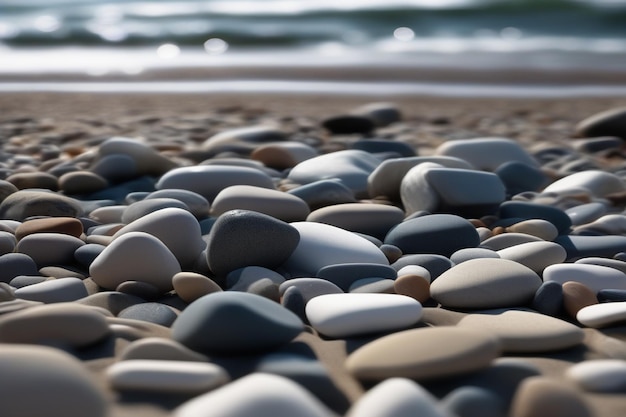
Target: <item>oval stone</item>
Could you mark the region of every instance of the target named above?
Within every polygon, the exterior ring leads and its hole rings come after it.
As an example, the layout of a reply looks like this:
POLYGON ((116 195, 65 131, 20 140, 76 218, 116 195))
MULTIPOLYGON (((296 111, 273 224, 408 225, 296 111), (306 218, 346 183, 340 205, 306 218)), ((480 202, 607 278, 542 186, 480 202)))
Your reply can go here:
POLYGON ((604 266, 587 264, 560 264, 556 265, 552 265, 546 268, 543 273, 543 277, 544 281, 554 281, 562 283, 569 281, 574 281, 582 283, 596 293, 603 289, 626 289, 626 274, 616 269, 604 266))
POLYGON ((567 385, 556 379, 552 379, 545 377, 532 377, 524 380, 518 389, 511 405, 510 417, 535 417, 540 416, 563 417, 590 417, 594 415, 581 395, 572 387, 567 385))
POLYGON ((84 213, 78 201, 72 198, 51 192, 38 190, 21 190, 7 196, 0 204, 0 218, 22 221, 30 217, 42 216, 59 217, 79 217, 84 213))
POLYGON ((297 316, 278 304, 260 296, 242 292, 217 292, 201 297, 188 306, 179 316, 172 326, 172 335, 173 339, 198 352, 210 354, 236 354, 260 352, 276 348, 288 343, 303 330, 303 324, 297 316))
POLYGON ((539 274, 548 266, 561 263, 566 260, 567 254, 563 247, 553 242, 528 242, 497 251, 497 253, 501 259, 506 259, 514 261, 531 269, 539 274))
POLYGON ((84 297, 88 296, 87 290, 81 279, 70 277, 48 280, 40 283, 18 288, 15 292, 16 297, 22 299, 42 302, 47 304, 54 303, 75 301, 84 297))
POLYGON ((470 260, 455 266, 440 275, 431 285, 431 296, 445 307, 474 309, 506 307, 525 305, 530 303, 542 282, 538 275, 530 269, 513 261, 502 259, 483 258, 470 260))
POLYGON ((222 291, 218 284, 206 276, 197 273, 184 271, 176 274, 172 277, 172 282, 174 289, 179 297, 185 302, 190 303, 201 297, 210 293, 222 291))
POLYGON ((347 359, 346 366, 349 372, 361 381, 379 381, 394 377, 403 377, 413 379, 418 381, 464 374, 486 368, 500 353, 500 345, 498 339, 488 334, 477 331, 445 326, 413 329, 392 334, 375 340, 354 351, 347 359))
POLYGON ((583 308, 576 313, 576 319, 584 326, 595 328, 599 328, 622 324, 626 319, 626 302, 611 302, 591 305, 583 308))
POLYGON ((58 233, 65 234, 79 238, 83 232, 83 226, 80 220, 72 217, 52 217, 48 218, 40 218, 29 220, 19 225, 15 231, 15 237, 19 240, 28 235, 38 233, 58 233))
POLYGON ((575 364, 568 368, 565 374, 569 379, 574 381, 582 388, 587 391, 609 393, 618 393, 626 391, 626 361, 619 359, 600 359, 596 360, 588 360, 575 364))
POLYGON ((73 264, 74 260, 74 252, 86 243, 82 240, 69 235, 58 233, 36 233, 27 236, 20 240, 15 248, 16 252, 23 253, 31 257, 39 267, 51 265, 73 264))
POLYGON ((321 295, 310 300, 306 305, 306 317, 315 329, 326 336, 333 338, 343 338, 372 333, 389 331, 407 328, 418 322, 422 313, 422 306, 418 301, 410 297, 396 294, 351 293, 349 294, 335 294, 321 295))

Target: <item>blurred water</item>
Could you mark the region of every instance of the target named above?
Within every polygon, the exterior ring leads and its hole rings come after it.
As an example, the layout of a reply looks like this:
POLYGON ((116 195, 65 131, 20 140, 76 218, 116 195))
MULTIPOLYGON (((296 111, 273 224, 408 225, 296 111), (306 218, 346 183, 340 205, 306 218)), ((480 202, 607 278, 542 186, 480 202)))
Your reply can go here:
POLYGON ((0 72, 57 71, 84 71, 95 75, 113 70, 131 74, 159 66, 243 65, 335 65, 359 62, 369 65, 404 65, 467 68, 490 66, 546 68, 563 68, 580 67, 611 71, 626 70, 626 0, 289 0, 8 0, 0 0, 0 72))

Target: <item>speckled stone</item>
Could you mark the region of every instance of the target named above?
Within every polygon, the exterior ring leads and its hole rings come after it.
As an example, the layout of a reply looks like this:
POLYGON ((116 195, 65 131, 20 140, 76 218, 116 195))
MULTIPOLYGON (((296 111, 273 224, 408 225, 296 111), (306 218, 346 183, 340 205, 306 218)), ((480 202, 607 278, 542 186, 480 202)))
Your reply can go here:
POLYGON ((36 190, 21 190, 8 195, 0 204, 0 218, 22 221, 30 217, 40 216, 63 217, 79 217, 84 213, 78 201, 72 198, 46 191, 36 190))
POLYGON ((390 230, 383 243, 396 245, 406 254, 437 254, 449 257, 453 253, 459 249, 478 246, 480 242, 475 227, 468 221, 461 217, 448 214, 433 214, 404 221, 390 230), (452 235, 456 236, 454 240, 448 238, 452 235))
POLYGON ((305 220, 309 214, 310 210, 306 202, 300 198, 293 195, 276 190, 266 188, 243 185, 235 185, 223 189, 215 198, 212 205, 211 212, 212 216, 218 216, 228 211, 237 209, 248 210, 263 213, 286 222, 292 222, 305 220))
POLYGON ((431 296, 445 307, 456 308, 477 309, 520 306, 530 303, 541 284, 541 280, 537 274, 530 269, 513 261, 502 259, 483 258, 471 260, 455 266, 438 277, 431 285, 431 296))
POLYGON ((473 314, 469 314, 461 319, 457 325, 459 327, 471 329, 492 334, 500 340, 503 352, 515 352, 519 353, 556 351, 573 347, 582 343, 584 336, 583 331, 577 326, 556 318, 528 311, 516 310, 491 310, 473 314))
POLYGON ((278 304, 258 295, 240 292, 218 292, 204 296, 190 304, 179 316, 172 326, 172 335, 173 339, 194 350, 203 353, 228 354, 228 355, 266 351, 287 344, 303 330, 303 324, 298 317, 278 304))
POLYGON ((46 416, 51 417, 105 417, 109 415, 109 405, 105 394, 81 362, 73 356, 54 348, 29 345, 4 345, 0 351, 0 364, 4 382, 0 391, 0 401, 3 415, 14 417, 46 416))
POLYGON ((552 379, 545 377, 533 377, 525 380, 518 389, 511 405, 510 417, 535 417, 540 416, 563 417, 590 417, 594 415, 584 399, 575 389, 567 385, 556 379, 552 379))
POLYGON ((221 215, 214 224, 207 238, 207 248, 206 253, 208 265, 212 272, 220 276, 225 276, 230 272, 246 266, 259 266, 271 269, 278 267, 293 256, 302 240, 298 228, 291 225, 267 215, 251 211, 241 210, 232 210, 221 215))
POLYGON ((445 326, 440 327, 412 329, 385 336, 363 346, 350 354, 346 362, 346 367, 351 374, 363 381, 378 381, 394 377, 403 377, 413 379, 418 381, 464 374, 486 368, 500 353, 500 345, 498 340, 490 335, 477 331, 445 326))

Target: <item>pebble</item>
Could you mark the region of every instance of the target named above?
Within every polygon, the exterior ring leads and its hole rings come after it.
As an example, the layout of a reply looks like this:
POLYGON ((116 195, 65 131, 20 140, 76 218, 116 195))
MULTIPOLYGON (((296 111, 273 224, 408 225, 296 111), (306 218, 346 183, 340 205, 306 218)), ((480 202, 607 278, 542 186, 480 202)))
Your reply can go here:
POLYGON ((558 230, 550 221, 539 219, 530 219, 528 220, 524 220, 507 227, 506 230, 509 233, 520 233, 534 236, 546 241, 554 241, 558 235, 558 230))
POLYGON ((351 149, 355 149, 365 151, 377 155, 388 153, 402 157, 412 157, 417 155, 414 147, 404 142, 380 139, 362 139, 352 143, 351 149))
POLYGON ((48 416, 53 417, 105 417, 109 415, 109 406, 106 395, 83 364, 73 356, 54 348, 30 345, 3 345, 0 355, 0 365, 4 380, 0 394, 3 415, 14 417, 48 416))
POLYGON ((226 286, 228 290, 235 291, 248 291, 252 285, 263 279, 269 279, 273 284, 280 285, 285 282, 285 278, 278 273, 270 269, 257 266, 248 266, 230 272, 226 277, 226 286))
POLYGON ((348 371, 361 381, 381 381, 388 378, 401 377, 419 381, 456 376, 477 371, 488 367, 492 360, 500 355, 500 344, 497 338, 483 332, 447 326, 412 329, 381 337, 361 347, 349 355, 345 365, 348 371))
POLYGON ((368 177, 381 162, 378 158, 366 152, 359 150, 345 150, 341 151, 325 154, 303 161, 291 169, 287 178, 292 181, 299 184, 306 184, 321 180, 337 178, 358 198, 368 196, 367 187, 368 177))
POLYGON ((204 141, 201 145, 202 150, 217 154, 222 151, 228 149, 229 146, 240 144, 256 145, 271 142, 280 142, 287 139, 286 133, 275 126, 268 124, 227 129, 215 134, 204 141))
POLYGON ((356 201, 353 191, 337 179, 315 181, 292 189, 286 192, 300 198, 307 203, 311 211, 324 207, 338 204, 355 203, 356 201))
POLYGON ((21 221, 31 217, 39 216, 62 217, 80 217, 83 213, 80 203, 75 199, 48 191, 38 190, 20 190, 7 196, 0 204, 0 218, 21 221))
POLYGON ((531 269, 540 275, 544 269, 550 265, 559 264, 566 260, 567 254, 564 248, 556 243, 543 241, 545 242, 528 242, 502 249, 496 252, 501 259, 506 259, 514 261, 531 269))
POLYGON ((560 283, 553 281, 546 281, 541 284, 536 293, 531 304, 531 308, 542 314, 555 317, 559 315, 563 309, 564 298, 563 287, 560 283))
POLYGON ((238 209, 254 211, 265 214, 286 222, 304 221, 310 213, 309 207, 306 202, 299 197, 276 190, 266 188, 244 185, 235 185, 226 188, 219 192, 213 201, 211 209, 211 215, 218 216, 228 211, 238 209))
POLYGON ((300 234, 300 239, 294 251, 282 266, 287 271, 293 276, 305 277, 318 276, 318 271, 327 266, 346 263, 371 263, 383 265, 388 265, 387 259, 377 246, 365 239, 353 233, 337 227, 320 223, 310 222, 298 222, 290 224, 300 234))
POLYGON ((207 244, 203 241, 199 223, 193 215, 186 210, 174 207, 167 207, 145 215, 130 223, 118 230, 113 236, 113 242, 130 233, 136 233, 138 232, 150 234, 160 240, 176 258, 181 267, 187 267, 194 264, 205 248, 207 244), (176 233, 171 232, 176 229, 176 233))
POLYGON ((24 172, 22 173, 15 173, 6 178, 6 181, 11 183, 20 190, 27 189, 44 189, 54 191, 58 191, 58 179, 56 176, 43 172, 24 172))
POLYGON ((225 276, 232 271, 247 266, 259 266, 271 269, 281 266, 285 262, 293 258, 302 242, 302 236, 295 223, 291 225, 262 213, 244 210, 232 210, 221 215, 214 224, 207 238, 206 258, 210 271, 219 276, 225 276))
POLYGON ((456 327, 471 329, 491 334, 499 339, 503 352, 512 353, 531 353, 557 351, 574 347, 582 343, 584 336, 583 331, 577 326, 556 318, 530 311, 516 310, 490 310, 467 315, 460 320, 456 327))
POLYGON ((442 399, 441 403, 444 408, 453 415, 459 417, 506 417, 506 406, 501 398, 488 389, 475 386, 463 386, 452 391, 442 399))
POLYGON ((119 318, 138 320, 158 324, 167 327, 171 326, 178 316, 178 313, 170 307, 160 303, 154 302, 147 303, 143 303, 127 307, 118 314, 119 318))
POLYGON ((58 180, 58 187, 67 195, 71 195, 88 194, 102 190, 108 187, 109 185, 108 181, 103 177, 94 172, 84 171, 77 171, 75 172, 69 172, 60 176, 58 180))
POLYGON ((421 317, 422 307, 420 303, 413 298, 396 294, 352 293, 350 294, 331 294, 318 296, 308 301, 306 305, 306 317, 313 327, 322 334, 331 338, 343 338, 379 332, 387 332, 407 328, 417 323, 421 317))
POLYGON ((74 261, 74 252, 86 243, 82 240, 69 235, 58 233, 35 233, 22 238, 18 243, 15 249, 16 252, 23 253, 29 256, 40 267, 51 265, 59 265, 72 264, 74 261))
POLYGON ((166 173, 160 177, 156 184, 157 190, 172 189, 181 189, 191 191, 201 195, 211 204, 216 196, 224 189, 233 185, 247 185, 261 187, 270 189, 274 189, 274 184, 271 177, 259 169, 247 167, 220 165, 199 165, 195 166, 176 168, 166 173))
POLYGON ((97 155, 95 162, 100 158, 112 155, 125 155, 131 158, 135 164, 138 174, 143 175, 148 175, 159 176, 177 167, 176 163, 157 152, 155 149, 139 140, 133 138, 117 137, 106 139, 98 148, 97 155))
POLYGON ((579 137, 591 137, 612 136, 616 136, 623 139, 626 138, 626 131, 624 128, 624 122, 626 115, 626 108, 613 108, 592 115, 579 122, 575 128, 576 135, 579 137))
POLYGON ((234 355, 261 352, 278 348, 288 343, 303 330, 303 324, 298 317, 278 304, 258 295, 240 292, 216 292, 197 299, 182 312, 172 326, 172 336, 174 340, 200 353, 234 355))
POLYGON ((151 284, 141 281, 124 281, 116 287, 115 291, 132 295, 142 298, 145 300, 154 300, 158 298, 162 295, 161 291, 156 287, 151 284))
POLYGON ((61 233, 80 238, 83 232, 83 226, 80 220, 72 217, 49 217, 47 218, 37 218, 26 221, 20 224, 15 231, 15 239, 20 240, 26 236, 37 233, 61 233))
POLYGON ((565 248, 567 252, 567 261, 574 260, 586 257, 606 257, 610 258, 623 251, 626 246, 626 236, 583 236, 570 235, 566 236, 560 236, 554 241, 565 248))
POLYGON ((307 390, 299 384, 281 376, 262 373, 253 373, 215 390, 206 393, 189 400, 173 410, 172 417, 247 417, 252 415, 259 416, 290 416, 313 417, 327 417, 332 415, 331 411, 307 390))
POLYGON ((160 240, 148 233, 134 231, 125 233, 110 243, 92 263, 88 269, 92 279, 103 288, 112 290, 125 281, 141 281, 149 283, 163 292, 171 291, 172 287, 172 278, 176 273, 181 272, 180 266, 177 260, 170 250, 160 240))
POLYGON ((322 126, 333 134, 366 134, 372 132, 375 128, 375 123, 371 118, 364 116, 347 114, 345 115, 339 115, 330 117, 322 121, 322 126))
POLYGON ((430 284, 422 276, 413 274, 404 274, 399 276, 394 282, 394 289, 397 294, 405 295, 414 298, 420 303, 424 303, 430 299, 430 284))
POLYGON ((442 255, 426 254, 413 254, 409 255, 405 255, 391 265, 396 271, 408 272, 402 269, 408 266, 419 266, 425 268, 430 275, 430 279, 429 282, 435 279, 450 268, 455 265, 450 259, 442 255))
POLYGON ((75 301, 84 297, 88 296, 88 292, 81 279, 70 277, 57 279, 47 280, 40 283, 26 286, 15 290, 15 297, 22 299, 42 302, 48 304, 53 303, 68 302, 75 301))
POLYGON ((8 253, 0 256, 0 282, 4 282, 7 283, 17 276, 24 275, 38 275, 38 270, 37 265, 31 257, 25 254, 19 253, 8 253))
POLYGON ((479 170, 494 172, 504 163, 515 161, 531 166, 538 166, 537 161, 521 147, 519 143, 510 139, 491 137, 486 138, 478 138, 446 141, 435 150, 436 155, 457 157, 466 161, 479 170))
POLYGON ((225 370, 216 364, 179 361, 140 359, 120 361, 107 368, 106 373, 107 380, 112 388, 118 391, 136 391, 171 394, 201 394, 224 385, 230 382, 230 378, 225 370))
POLYGON ((347 263, 338 263, 326 266, 320 269, 315 275, 336 285, 343 291, 348 291, 354 282, 366 278, 384 278, 393 280, 397 277, 397 273, 394 269, 387 265, 382 264, 366 263, 351 262, 347 263))
POLYGON ((539 167, 530 165, 526 163, 518 161, 509 161, 501 164, 494 172, 500 179, 504 185, 509 196, 513 196, 517 194, 529 191, 539 191, 549 184, 549 178, 539 167))
POLYGON ((570 217, 562 210, 558 208, 546 205, 520 201, 506 201, 500 205, 499 212, 500 218, 541 219, 551 222, 557 229, 560 234, 567 234, 571 228, 572 224, 570 217))
POLYGON ((183 362, 209 362, 208 358, 204 355, 200 354, 169 338, 157 337, 146 337, 134 341, 127 345, 121 352, 119 356, 119 361, 132 360, 151 360, 183 362))
POLYGON ((199 194, 192 191, 180 189, 164 189, 149 193, 145 196, 145 200, 164 198, 176 199, 184 203, 188 211, 198 219, 203 219, 209 216, 210 208, 210 204, 206 198, 199 194))
POLYGON ((442 274, 430 285, 431 296, 445 307, 467 309, 481 309, 522 306, 530 303, 541 284, 541 280, 537 274, 530 269, 516 262, 504 259, 483 258, 471 260, 455 266, 442 274))
POLYGON ((599 302, 612 302, 619 301, 617 302, 626 301, 626 290, 604 289, 606 290, 600 290, 597 294, 597 298, 599 302))
POLYGON ((378 384, 366 392, 349 410, 347 417, 412 417, 416 416, 439 417, 452 417, 453 413, 448 413, 438 402, 434 396, 420 385, 410 379, 398 377, 391 377, 378 384))
POLYGON ((609 303, 603 303, 590 305, 579 310, 575 318, 583 325, 587 327, 598 328, 607 327, 622 324, 626 319, 626 302, 613 302, 609 303))
POLYGON ((626 191, 626 184, 616 175, 611 173, 598 170, 584 170, 586 171, 577 172, 569 175, 548 185, 543 191, 545 193, 552 193, 561 194, 573 191, 584 190, 596 197, 604 197, 610 194, 626 191))
POLYGON ((626 361, 622 359, 599 359, 595 360, 588 360, 577 363, 569 367, 565 373, 566 377, 573 381, 584 390, 592 392, 605 393, 623 393, 626 389, 626 361))
POLYGON ((23 310, 0 316, 0 342, 15 344, 47 344, 51 343, 72 348, 83 348, 103 340, 109 335, 110 331, 104 316, 90 308, 72 303, 59 303, 47 305, 35 306, 23 310))
POLYGON ((362 278, 355 281, 351 284, 348 290, 349 293, 378 293, 395 294, 394 284, 394 280, 374 277, 370 277, 368 278, 362 278))
POLYGON ((594 415, 584 399, 581 396, 573 387, 567 385, 556 379, 551 379, 547 377, 532 377, 525 380, 518 389, 511 405, 509 417, 533 417, 540 416, 563 417, 590 417, 594 415))
POLYGON ((286 293, 288 289, 294 287, 298 289, 305 303, 318 296, 329 294, 339 294, 343 293, 342 289, 331 282, 324 279, 316 278, 295 278, 286 281, 279 285, 279 290, 281 297, 286 293))
POLYGON ((285 142, 271 143, 259 146, 254 149, 250 155, 250 159, 262 162, 265 166, 280 170, 292 168, 301 162, 318 156, 319 152, 314 148, 304 143, 292 141, 285 142))
POLYGON ((384 240, 384 244, 392 244, 401 249, 404 254, 436 254, 448 257, 461 248, 477 247, 480 243, 475 227, 467 220, 459 216, 448 214, 433 214, 404 221, 390 230, 384 240), (453 235, 455 239, 448 239, 453 235))
POLYGON ((584 225, 585 224, 590 223, 598 219, 607 213, 608 208, 606 204, 599 202, 593 202, 589 203, 577 205, 566 210, 565 211, 570 218, 574 226, 584 225))
POLYGON ((114 205, 101 207, 95 209, 89 213, 89 218, 93 220, 102 224, 109 225, 115 223, 123 225, 122 218, 124 212, 128 206, 126 205, 114 205))
POLYGON ((377 204, 347 203, 324 207, 311 212, 306 219, 309 222, 315 222, 329 224, 347 230, 373 236, 379 239, 384 239, 389 230, 404 220, 404 212, 397 207, 377 204), (375 223, 371 219, 376 219, 375 223))
POLYGON ((480 243, 480 247, 489 249, 497 252, 504 249, 531 242, 545 242, 540 238, 532 235, 521 233, 509 232, 511 233, 504 233, 489 237, 480 243))
POLYGON ((555 281, 563 284, 568 281, 575 281, 583 284, 588 287, 595 293, 603 289, 626 289, 626 274, 616 269, 604 266, 587 264, 574 264, 568 263, 566 264, 559 264, 550 266, 545 269, 543 273, 543 277, 544 281, 555 281))
MULTIPOLYGON (((577 314, 581 309, 590 305, 598 304, 598 300, 595 291, 591 290, 588 286, 580 282, 574 281, 567 281, 561 285, 562 289, 563 307, 568 314, 572 317, 575 318, 577 314)), ((545 281, 545 283, 553 283, 562 284, 556 281, 545 281)))
POLYGON ((143 217, 148 214, 167 208, 177 208, 188 211, 188 206, 179 200, 170 198, 153 198, 155 199, 142 200, 132 203, 126 207, 121 217, 121 223, 128 224, 143 217))
POLYGON ((201 274, 193 272, 184 271, 176 274, 172 277, 172 281, 173 287, 179 297, 185 302, 190 303, 203 296, 215 292, 223 291, 218 284, 209 278, 201 274))
POLYGON ((136 296, 115 291, 102 291, 102 288, 101 291, 90 295, 77 301, 76 304, 99 308, 110 312, 114 317, 127 307, 137 304, 145 302, 145 300, 136 296))
POLYGON ((450 260, 455 264, 459 264, 466 261, 473 259, 488 258, 500 258, 499 253, 491 249, 480 247, 475 248, 466 248, 460 249, 450 255, 450 260))
POLYGON ((0 232, 0 256, 14 252, 17 244, 17 240, 14 235, 10 232, 0 232))
POLYGON ((364 116, 372 120, 377 127, 385 127, 397 122, 401 121, 402 117, 401 111, 395 103, 385 102, 373 102, 355 108, 349 113, 356 115, 364 116))
POLYGON ((393 263, 402 257, 403 254, 401 250, 397 246, 388 244, 384 244, 380 246, 379 247, 379 248, 384 254, 387 258, 389 262, 389 263, 393 263))
POLYGON ((78 248, 74 251, 74 258, 78 264, 84 268, 88 269, 91 264, 98 256, 102 252, 106 246, 103 245, 90 243, 91 244, 86 244, 78 248))
POLYGON ((90 166, 90 171, 112 183, 118 183, 130 180, 139 176, 140 172, 137 164, 133 158, 125 154, 111 154, 107 155, 101 156, 90 166))

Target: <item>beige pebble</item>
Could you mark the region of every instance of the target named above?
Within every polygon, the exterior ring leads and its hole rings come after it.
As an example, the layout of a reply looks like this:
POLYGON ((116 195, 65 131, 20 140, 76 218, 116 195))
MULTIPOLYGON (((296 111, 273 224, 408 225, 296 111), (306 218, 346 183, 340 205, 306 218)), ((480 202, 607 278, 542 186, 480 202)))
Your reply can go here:
POLYGON ((174 289, 180 298, 184 300, 185 302, 190 303, 203 296, 215 292, 222 291, 218 284, 204 275, 192 272, 183 271, 176 274, 172 277, 172 282, 174 289))
POLYGON ((415 299, 421 303, 423 303, 430 299, 430 286, 427 280, 420 276, 412 274, 398 276, 394 283, 395 293, 409 296, 415 299))
POLYGON ((561 381, 544 377, 532 377, 525 380, 518 388, 512 402, 511 408, 510 417, 537 417, 541 416, 560 417, 590 417, 594 415, 579 392, 561 381))
POLYGON ((587 286, 576 281, 569 281, 562 284, 563 292, 563 303, 565 311, 573 318, 575 318, 577 314, 581 309, 590 305, 599 304, 595 293, 587 286))

